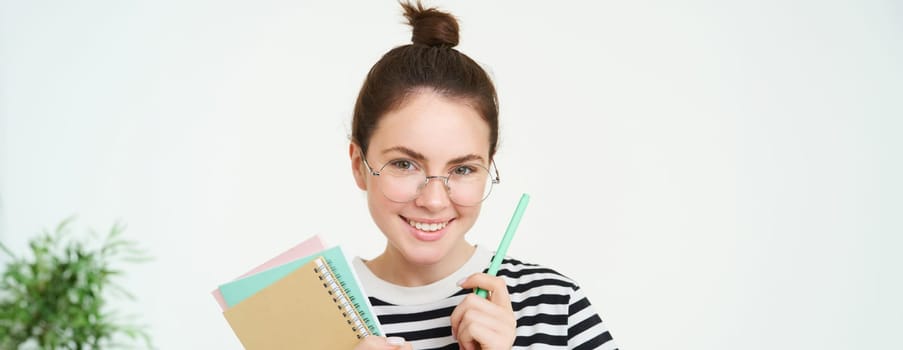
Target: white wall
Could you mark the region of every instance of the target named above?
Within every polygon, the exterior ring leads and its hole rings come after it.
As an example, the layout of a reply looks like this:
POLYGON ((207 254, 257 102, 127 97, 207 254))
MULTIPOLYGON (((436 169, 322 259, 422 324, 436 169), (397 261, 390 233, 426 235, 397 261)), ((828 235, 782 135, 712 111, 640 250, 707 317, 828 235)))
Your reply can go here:
MULTIPOLYGON (((461 50, 487 66, 496 81, 502 105, 502 143, 498 160, 504 184, 491 196, 470 239, 494 247, 521 192, 534 196, 510 254, 554 267, 582 283, 623 349, 903 348, 898 329, 903 325, 902 234, 903 160, 901 4, 890 1, 676 1, 575 2, 467 1, 436 3, 459 16, 462 28, 461 50)), ((143 315, 160 349, 240 348, 208 292, 217 284, 316 232, 364 257, 378 253, 382 240, 348 171, 347 142, 353 99, 369 67, 389 48, 408 42, 409 33, 394 2, 269 1, 0 1, 0 239, 21 253, 29 236, 75 213, 79 227, 105 229, 120 218, 157 260, 131 269, 125 284, 138 295, 140 305, 126 307, 143 315)))

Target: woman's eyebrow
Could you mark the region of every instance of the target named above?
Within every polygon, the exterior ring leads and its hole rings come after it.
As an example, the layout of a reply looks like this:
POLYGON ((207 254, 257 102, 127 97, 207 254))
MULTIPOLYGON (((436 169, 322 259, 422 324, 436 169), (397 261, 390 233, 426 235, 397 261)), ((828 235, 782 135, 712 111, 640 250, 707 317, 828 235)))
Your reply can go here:
POLYGON ((447 162, 447 165, 457 164, 466 162, 471 161, 478 160, 482 164, 484 161, 483 157, 479 155, 475 154, 471 154, 467 155, 455 158, 447 162))
POLYGON ((425 156, 420 153, 403 146, 395 146, 390 148, 383 150, 383 154, 389 153, 394 151, 403 153, 409 157, 415 160, 422 162, 426 160, 425 156))
MULTIPOLYGON (((411 158, 417 161, 425 162, 426 158, 424 155, 409 148, 402 146, 393 146, 395 147, 388 148, 382 151, 383 154, 394 152, 398 152, 402 153, 411 158)), ((476 160, 482 163, 484 160, 482 156, 475 154, 469 154, 463 156, 457 157, 452 159, 447 162, 447 165, 462 163, 476 160)))

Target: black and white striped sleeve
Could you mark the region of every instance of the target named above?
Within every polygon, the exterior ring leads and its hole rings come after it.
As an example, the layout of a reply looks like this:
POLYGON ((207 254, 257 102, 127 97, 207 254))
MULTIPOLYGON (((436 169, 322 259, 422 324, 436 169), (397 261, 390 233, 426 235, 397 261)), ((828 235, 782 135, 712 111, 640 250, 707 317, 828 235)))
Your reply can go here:
POLYGON ((617 346, 607 328, 598 314, 594 309, 588 299, 583 293, 579 286, 575 286, 571 294, 568 309, 568 348, 577 350, 592 349, 617 350, 617 346))

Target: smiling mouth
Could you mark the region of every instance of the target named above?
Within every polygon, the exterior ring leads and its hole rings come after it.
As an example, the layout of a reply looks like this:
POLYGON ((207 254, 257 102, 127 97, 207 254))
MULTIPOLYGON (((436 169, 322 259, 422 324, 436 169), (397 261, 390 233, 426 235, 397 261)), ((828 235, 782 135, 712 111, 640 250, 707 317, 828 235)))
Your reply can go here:
POLYGON ((418 230, 425 232, 434 232, 439 231, 445 228, 453 219, 448 221, 442 222, 433 222, 431 223, 419 222, 415 220, 409 219, 402 217, 410 226, 415 228, 418 230))

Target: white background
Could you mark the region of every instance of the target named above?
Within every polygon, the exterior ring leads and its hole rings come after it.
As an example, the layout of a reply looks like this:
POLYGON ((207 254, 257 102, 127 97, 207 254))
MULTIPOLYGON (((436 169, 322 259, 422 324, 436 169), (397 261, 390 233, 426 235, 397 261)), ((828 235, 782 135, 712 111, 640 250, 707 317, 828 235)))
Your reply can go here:
MULTIPOLYGON (((464 1, 432 2, 460 17, 461 50, 485 66, 496 82, 501 102, 501 146, 497 159, 503 182, 486 202, 480 221, 468 236, 473 242, 495 246, 522 191, 534 197, 509 254, 555 268, 581 283, 623 349, 901 349, 903 262, 903 186, 903 117, 903 5, 893 1, 596 1, 576 2, 464 1)), ((75 213, 77 230, 106 230, 119 219, 156 260, 127 268, 126 287, 137 294, 138 302, 117 304, 142 316, 160 349, 234 349, 241 348, 208 292, 214 287, 314 233, 366 258, 381 252, 383 238, 368 216, 364 195, 353 184, 346 152, 353 101, 368 69, 388 49, 408 42, 410 34, 394 1, 1 1, 0 6, 0 240, 22 254, 30 236, 75 213)))

